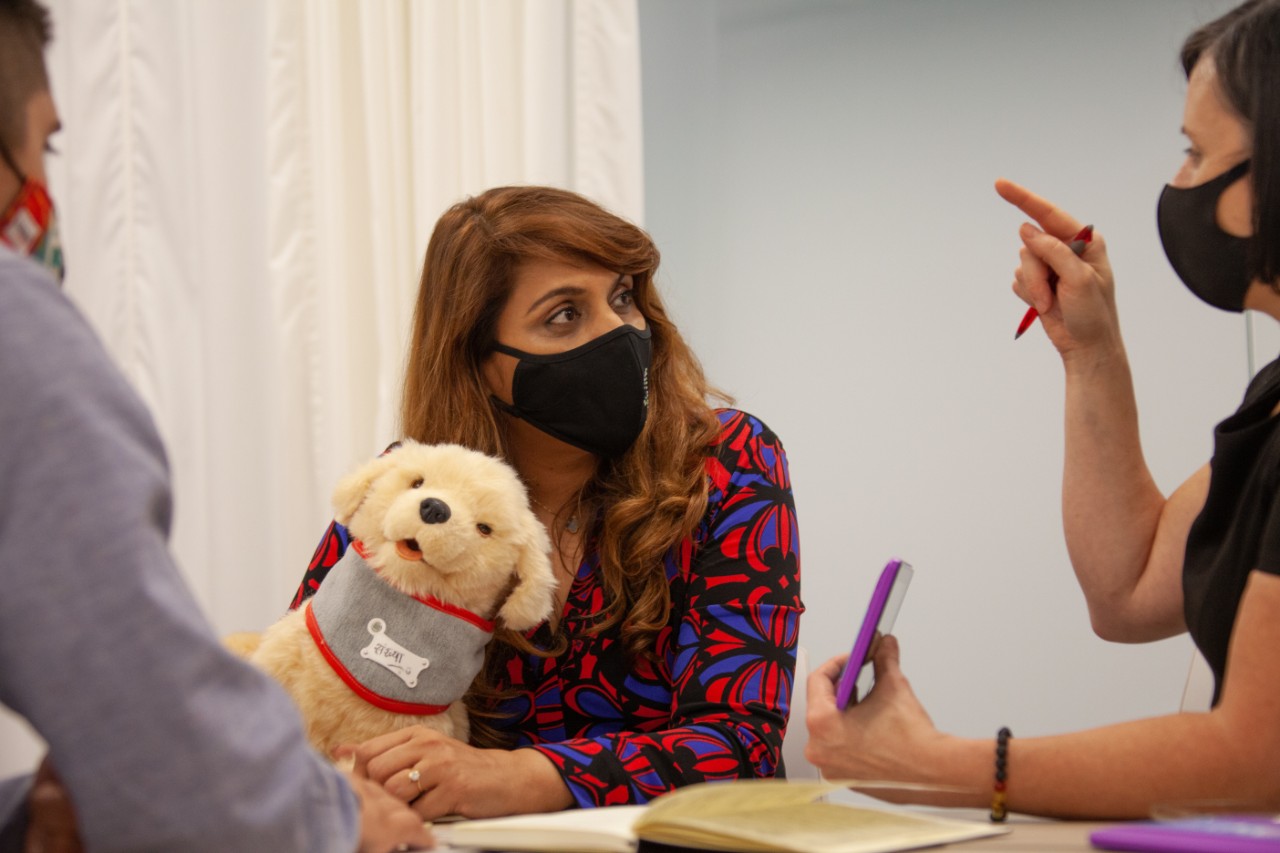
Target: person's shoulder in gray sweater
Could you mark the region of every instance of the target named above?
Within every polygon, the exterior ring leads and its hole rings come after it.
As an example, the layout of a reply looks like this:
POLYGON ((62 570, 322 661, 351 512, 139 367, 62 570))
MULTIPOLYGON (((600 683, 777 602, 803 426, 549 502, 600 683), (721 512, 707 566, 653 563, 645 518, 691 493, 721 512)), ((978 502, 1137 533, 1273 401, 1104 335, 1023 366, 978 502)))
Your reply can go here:
MULTIPOLYGON (((274 682, 224 651, 175 567, 167 543, 172 508, 167 463, 154 423, 81 315, 51 279, 36 265, 0 247, 0 702, 27 719, 48 744, 50 757, 74 803, 83 840, 90 850, 354 851, 360 821, 355 796, 340 773, 307 746, 294 706, 274 682)), ((27 778, 0 782, 0 851, 20 848, 27 778)))

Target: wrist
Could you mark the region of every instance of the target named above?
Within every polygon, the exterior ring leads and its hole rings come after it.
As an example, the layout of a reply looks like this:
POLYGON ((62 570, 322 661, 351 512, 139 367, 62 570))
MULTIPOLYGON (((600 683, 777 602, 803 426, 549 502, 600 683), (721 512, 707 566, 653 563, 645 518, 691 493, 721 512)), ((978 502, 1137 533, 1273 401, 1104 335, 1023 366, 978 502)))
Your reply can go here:
POLYGON ((519 788, 525 806, 524 811, 529 813, 559 811, 573 806, 575 801, 562 777, 550 759, 539 750, 531 748, 518 748, 506 753, 514 765, 513 781, 519 788))
POLYGON ((1128 371, 1127 355, 1122 341, 1118 336, 1113 339, 1083 347, 1079 347, 1063 351, 1061 356, 1067 375, 1088 376, 1117 371, 1121 371, 1127 375, 1128 371))
POLYGON ((974 739, 947 736, 939 754, 939 759, 933 766, 934 778, 928 782, 953 793, 943 794, 947 805, 980 808, 988 807, 991 801, 994 776, 994 763, 993 740, 984 738, 974 739))
MULTIPOLYGON (((992 753, 990 741, 964 738, 938 733, 927 741, 918 741, 913 749, 896 751, 893 767, 883 767, 880 774, 873 772, 868 775, 906 783, 913 787, 901 800, 929 806, 986 808, 990 804, 992 775, 992 753)), ((890 793, 889 799, 898 799, 890 793)))

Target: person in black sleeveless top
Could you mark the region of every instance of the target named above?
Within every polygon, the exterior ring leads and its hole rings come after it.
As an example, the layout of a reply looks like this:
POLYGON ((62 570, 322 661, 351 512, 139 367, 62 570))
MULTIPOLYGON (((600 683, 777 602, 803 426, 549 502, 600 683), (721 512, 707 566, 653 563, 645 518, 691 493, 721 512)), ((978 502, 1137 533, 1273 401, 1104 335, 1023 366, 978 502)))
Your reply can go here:
MULTIPOLYGON (((996 191, 1041 226, 1024 225, 1014 292, 1038 310, 1044 331, 1061 355, 1066 375, 1066 462, 1062 509, 1070 558, 1087 600, 1094 629, 1105 640, 1150 642, 1188 631, 1216 675, 1213 707, 1206 713, 1180 713, 1060 736, 1010 739, 1006 729, 993 741, 955 738, 936 731, 898 667, 897 643, 887 637, 874 657, 877 684, 864 701, 842 713, 833 704, 834 685, 845 660, 836 657, 814 673, 808 684, 809 757, 830 778, 868 778, 951 786, 975 792, 960 798, 966 806, 992 804, 993 818, 1001 819, 1005 809, 1056 816, 1104 818, 1147 817, 1160 805, 1219 802, 1239 811, 1280 811, 1280 400, 1280 359, 1262 370, 1248 388, 1242 406, 1216 428, 1213 459, 1166 498, 1153 479, 1142 454, 1131 374, 1120 334, 1105 240, 1096 237, 1078 258, 1067 244, 1082 226, 1072 215, 1017 185, 1001 180, 996 191)), ((1280 0, 1251 0, 1191 34, 1181 56, 1188 84, 1182 128, 1190 143, 1185 163, 1158 200, 1158 225, 1165 252, 1182 281, 1208 304, 1233 312, 1249 308, 1280 320, 1280 0)), ((955 804, 957 796, 911 790, 894 793, 894 799, 955 804)))

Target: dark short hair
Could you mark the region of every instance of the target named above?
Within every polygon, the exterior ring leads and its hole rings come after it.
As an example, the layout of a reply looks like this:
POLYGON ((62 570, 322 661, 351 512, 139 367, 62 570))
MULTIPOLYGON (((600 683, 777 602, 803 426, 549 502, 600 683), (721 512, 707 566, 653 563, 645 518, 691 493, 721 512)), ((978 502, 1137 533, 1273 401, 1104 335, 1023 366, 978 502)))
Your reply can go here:
POLYGON ((26 131, 26 109, 33 95, 48 89, 48 81, 43 52, 53 36, 48 10, 36 0, 0 0, 0 146, 7 155, 23 143, 26 131))
POLYGON ((1252 145, 1251 176, 1254 202, 1252 214, 1254 233, 1249 245, 1250 274, 1280 290, 1280 0, 1249 0, 1193 32, 1184 43, 1181 55, 1182 66, 1187 76, 1202 57, 1210 57, 1215 65, 1222 92, 1229 106, 1248 124, 1252 145))

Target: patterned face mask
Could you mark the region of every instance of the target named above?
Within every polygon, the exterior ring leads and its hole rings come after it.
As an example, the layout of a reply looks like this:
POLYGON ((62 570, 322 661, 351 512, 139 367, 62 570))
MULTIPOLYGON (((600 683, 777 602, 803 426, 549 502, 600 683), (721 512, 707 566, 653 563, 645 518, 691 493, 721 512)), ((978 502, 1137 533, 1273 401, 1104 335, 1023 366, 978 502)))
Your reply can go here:
POLYGON ((65 277, 65 267, 56 214, 52 200, 43 184, 33 179, 25 178, 16 195, 0 215, 0 242, 8 246, 18 253, 29 256, 50 270, 60 284, 65 277))

